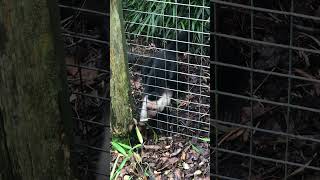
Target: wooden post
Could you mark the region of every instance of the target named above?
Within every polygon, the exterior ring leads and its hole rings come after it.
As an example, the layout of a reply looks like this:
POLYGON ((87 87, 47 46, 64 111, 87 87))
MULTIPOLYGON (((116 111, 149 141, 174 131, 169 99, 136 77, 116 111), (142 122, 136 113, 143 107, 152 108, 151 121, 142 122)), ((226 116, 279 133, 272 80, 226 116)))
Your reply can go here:
POLYGON ((128 132, 130 122, 132 125, 132 119, 131 92, 128 69, 127 53, 126 42, 124 33, 122 9, 122 1, 115 0, 111 0, 111 11, 110 15, 111 20, 110 25, 110 50, 111 72, 110 92, 111 102, 111 126, 113 135, 123 135, 128 132))
POLYGON ((71 132, 71 109, 68 100, 66 78, 64 63, 62 42, 58 36, 60 27, 59 18, 59 12, 56 1, 46 0, 0 0, 0 170, 0 179, 16 179, 33 180, 56 179, 58 180, 73 179, 70 167, 70 154, 68 145, 70 141, 68 132, 71 132))

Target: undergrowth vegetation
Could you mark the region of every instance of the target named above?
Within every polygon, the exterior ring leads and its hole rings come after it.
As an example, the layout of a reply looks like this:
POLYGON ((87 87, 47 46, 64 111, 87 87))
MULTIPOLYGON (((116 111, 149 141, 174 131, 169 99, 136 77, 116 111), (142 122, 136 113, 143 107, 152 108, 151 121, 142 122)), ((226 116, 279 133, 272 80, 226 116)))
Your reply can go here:
POLYGON ((131 32, 127 34, 129 39, 133 39, 140 35, 144 35, 147 40, 151 37, 162 37, 168 39, 175 39, 176 35, 175 30, 189 30, 194 33, 192 42, 197 43, 204 43, 204 39, 208 39, 200 32, 209 32, 209 22, 210 8, 204 8, 204 6, 208 6, 208 1, 191 0, 186 1, 186 0, 176 3, 172 0, 154 1, 125 0, 123 5, 124 9, 124 16, 126 23, 126 32, 131 32))
POLYGON ((123 169, 127 162, 134 158, 134 161, 139 164, 142 160, 141 156, 137 153, 134 151, 142 147, 143 142, 143 138, 139 129, 139 128, 136 127, 136 133, 140 144, 138 144, 133 147, 127 144, 131 144, 128 142, 130 141, 125 138, 113 138, 111 143, 112 145, 112 149, 118 152, 118 155, 113 165, 112 170, 110 176, 111 177, 110 180, 117 179, 119 175, 121 170, 123 169), (121 157, 124 158, 120 164, 119 166, 118 163, 118 162, 121 157), (117 166, 118 164, 118 168, 117 166))
MULTIPOLYGON (((148 164, 151 162, 145 162, 142 160, 146 158, 145 153, 138 152, 146 146, 141 133, 138 127, 136 127, 136 133, 139 143, 133 147, 130 145, 129 138, 121 137, 113 137, 111 142, 112 146, 113 154, 115 154, 116 158, 113 162, 110 178, 112 180, 119 179, 120 176, 123 176, 123 173, 127 173, 126 168, 127 166, 134 167, 131 171, 136 175, 132 175, 126 174, 124 179, 128 180, 137 178, 137 176, 142 179, 148 177, 152 176, 153 172, 152 168, 148 164)), ((200 147, 199 145, 187 140, 185 146, 190 146, 192 150, 199 154, 204 154, 206 150, 200 147)), ((199 138, 199 142, 204 142, 209 143, 211 139, 207 138, 199 138)), ((158 139, 155 133, 153 139, 153 143, 157 144, 158 139)), ((158 151, 162 151, 169 146, 165 147, 161 147, 158 151)), ((159 147, 156 145, 149 145, 149 147, 159 147)), ((159 153, 160 157, 165 155, 164 154, 160 155, 159 153)), ((146 144, 148 142, 148 138, 147 140, 146 144)))

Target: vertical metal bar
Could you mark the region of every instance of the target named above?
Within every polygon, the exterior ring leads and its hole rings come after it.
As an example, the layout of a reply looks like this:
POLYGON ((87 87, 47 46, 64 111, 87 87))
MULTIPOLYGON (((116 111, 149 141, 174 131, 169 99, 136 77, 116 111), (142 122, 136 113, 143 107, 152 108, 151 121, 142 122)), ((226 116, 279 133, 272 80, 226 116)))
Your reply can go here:
MULTIPOLYGON (((253 133, 252 126, 253 128, 253 102, 251 99, 250 104, 250 121, 249 123, 251 128, 250 131, 250 154, 251 156, 253 154, 253 133)), ((254 96, 253 91, 253 54, 253 47, 251 44, 250 49, 250 69, 251 67, 250 76, 250 97, 252 97, 254 96)), ((250 38, 253 39, 254 39, 254 11, 252 10, 250 10, 250 38)), ((250 157, 249 160, 249 175, 248 179, 250 180, 252 175, 252 159, 250 155, 250 157)), ((254 7, 254 1, 252 0, 250 0, 250 6, 254 7)))
MULTIPOLYGON (((178 79, 179 75, 178 71, 179 73, 179 66, 178 68, 179 62, 178 64, 179 58, 179 53, 176 53, 176 60, 177 60, 176 64, 177 76, 176 78, 177 82, 179 82, 178 79)), ((179 132, 178 128, 179 126, 179 111, 180 110, 176 109, 176 131, 179 132)), ((178 52, 178 41, 177 43, 178 37, 178 31, 176 30, 175 32, 176 36, 176 49, 178 52)), ((176 20, 176 25, 175 23, 176 29, 178 29, 178 22, 179 18, 177 17, 176 20)), ((178 15, 178 5, 175 5, 176 10, 175 13, 176 11, 176 16, 179 16, 178 15)), ((179 91, 177 91, 176 90, 176 95, 177 99, 179 97, 178 94, 179 96, 179 91)), ((176 89, 178 90, 178 83, 176 85, 176 89)), ((175 130, 174 126, 173 128, 173 132, 175 130)), ((177 3, 177 0, 174 1, 177 3)))
MULTIPOLYGON (((191 18, 191 8, 190 3, 191 5, 191 0, 189 0, 188 3, 189 7, 188 5, 188 13, 189 11, 188 16, 189 20, 187 21, 189 22, 188 26, 188 30, 191 30, 191 26, 190 28, 191 22, 193 20, 189 19, 191 18)), ((188 75, 187 79, 188 83, 187 87, 188 91, 188 95, 190 95, 190 75, 188 75)), ((189 55, 187 56, 188 62, 188 74, 190 74, 190 57, 189 55)), ((190 107, 189 103, 188 104, 187 102, 188 110, 188 117, 190 117, 190 107)), ((188 32, 188 39, 189 41, 187 42, 190 42, 193 40, 191 39, 190 38, 190 32, 188 32)), ((190 51, 190 44, 188 43, 188 51, 190 51)), ((188 103, 189 101, 189 100, 188 98, 188 103)))
MULTIPOLYGON (((289 52, 289 70, 288 75, 289 73, 290 77, 288 77, 288 99, 287 103, 290 104, 291 104, 291 97, 292 79, 292 50, 290 47, 289 52)), ((292 47, 293 45, 293 17, 292 13, 294 12, 294 4, 293 0, 291 0, 290 11, 290 30, 289 37, 290 42, 289 46, 292 47)), ((288 159, 289 140, 289 138, 290 137, 286 136, 286 141, 285 160, 285 175, 284 179, 286 180, 288 177, 288 163, 287 165, 288 159)), ((289 134, 289 130, 290 120, 291 110, 290 106, 287 107, 286 124, 286 133, 289 134)))
MULTIPOLYGON (((201 80, 203 79, 201 79, 203 72, 202 66, 203 62, 202 64, 203 59, 202 55, 204 54, 203 51, 203 46, 201 46, 200 49, 200 55, 201 53, 200 62, 200 70, 199 85, 200 85, 201 85, 201 80)), ((200 92, 198 93, 200 93, 199 100, 199 121, 201 121, 201 115, 202 99, 202 87, 200 86, 200 92)), ((204 42, 204 35, 203 37, 204 29, 204 22, 201 22, 201 42, 199 43, 203 44, 204 42)), ((202 19, 204 19, 204 8, 202 8, 202 19)), ((202 6, 206 5, 205 4, 204 0, 202 2, 202 6)), ((200 133, 202 132, 198 131, 198 135, 200 138, 200 133)), ((198 128, 200 129, 200 122, 198 128)))
MULTIPOLYGON (((218 122, 214 121, 215 131, 215 146, 214 150, 215 156, 215 174, 218 174, 218 164, 219 166, 218 160, 219 162, 218 156, 218 152, 219 154, 217 147, 218 149, 218 128, 217 123, 218 122)), ((217 10, 216 3, 213 2, 213 14, 214 18, 213 23, 214 23, 214 27, 213 31, 216 32, 217 32, 217 10)), ((214 56, 214 60, 212 61, 217 61, 218 59, 217 51, 218 53, 217 44, 217 38, 215 34, 214 36, 214 52, 215 50, 214 56)), ((214 65, 214 70, 215 90, 219 90, 217 89, 218 85, 217 78, 218 77, 217 70, 218 69, 217 65, 214 65)), ((218 119, 218 95, 219 94, 215 93, 215 119, 218 119)))
MULTIPOLYGON (((163 17, 162 15, 163 19, 163 22, 162 27, 165 27, 165 6, 166 8, 165 4, 161 3, 161 4, 163 7, 164 8, 163 13, 163 17)), ((166 58, 166 52, 167 54, 166 49, 166 43, 164 43, 164 52, 165 66, 165 70, 167 69, 166 66, 166 61, 167 63, 166 58)), ((166 116, 166 122, 167 120, 166 129, 169 130, 168 120, 168 116, 166 116)), ((165 34, 165 28, 163 31, 163 38, 167 38, 165 36, 166 32, 165 34)), ((159 121, 157 121, 157 126, 158 128, 159 126, 159 121)), ((167 77, 166 70, 165 72, 165 77, 167 77)), ((167 82, 165 86, 166 86, 167 89, 167 82)), ((158 115, 156 119, 157 120, 158 120, 158 115)))

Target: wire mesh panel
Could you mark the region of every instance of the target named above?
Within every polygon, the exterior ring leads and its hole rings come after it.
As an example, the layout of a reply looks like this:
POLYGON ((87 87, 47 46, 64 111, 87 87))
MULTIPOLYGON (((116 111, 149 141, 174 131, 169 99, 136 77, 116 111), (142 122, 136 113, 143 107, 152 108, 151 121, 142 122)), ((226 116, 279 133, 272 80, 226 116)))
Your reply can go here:
POLYGON ((269 1, 247 0, 211 0, 211 39, 212 49, 211 53, 212 59, 211 63, 213 88, 211 94, 215 101, 211 118, 212 130, 212 167, 211 172, 214 177, 221 179, 320 179, 319 137, 320 129, 319 123, 320 117, 320 88, 320 65, 319 61, 320 47, 320 2, 311 0, 302 1, 288 0, 273 0, 269 1))
POLYGON ((145 0, 143 1, 124 1, 124 9, 126 28, 126 32, 129 50, 128 55, 134 100, 136 107, 134 114, 136 118, 141 120, 144 113, 145 107, 143 102, 153 102, 152 97, 157 100, 155 107, 161 107, 163 103, 166 108, 157 111, 148 121, 155 128, 163 132, 179 134, 195 137, 209 136, 209 104, 210 100, 209 91, 210 70, 209 55, 209 1, 205 0, 196 1, 194 0, 170 1, 145 0), (161 101, 167 97, 171 97, 169 103, 167 100, 161 101))
POLYGON ((109 177, 108 170, 110 158, 108 139, 110 130, 108 121, 109 99, 109 62, 108 58, 109 30, 109 14, 108 1, 104 1, 92 0, 88 1, 82 0, 76 0, 72 1, 60 0, 59 4, 61 15, 61 31, 63 36, 65 53, 66 70, 68 74, 68 83, 70 95, 70 102, 72 106, 74 134, 74 145, 71 149, 71 156, 74 160, 78 170, 79 179, 106 179, 109 177))

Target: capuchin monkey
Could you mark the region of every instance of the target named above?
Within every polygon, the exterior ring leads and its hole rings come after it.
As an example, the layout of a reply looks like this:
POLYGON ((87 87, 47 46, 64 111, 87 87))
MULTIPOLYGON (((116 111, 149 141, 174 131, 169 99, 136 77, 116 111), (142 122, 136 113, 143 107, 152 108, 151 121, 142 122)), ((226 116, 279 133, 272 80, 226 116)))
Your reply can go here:
POLYGON ((171 104, 171 98, 177 98, 176 95, 177 95, 176 90, 181 90, 185 85, 178 74, 177 53, 185 53, 188 49, 188 42, 192 40, 192 33, 186 31, 182 31, 178 33, 177 41, 174 40, 165 47, 170 51, 162 50, 157 53, 153 57, 149 57, 145 62, 142 70, 143 78, 144 94, 142 106, 140 114, 140 122, 146 122, 150 118, 155 118, 158 112, 163 112, 165 108, 171 104))

